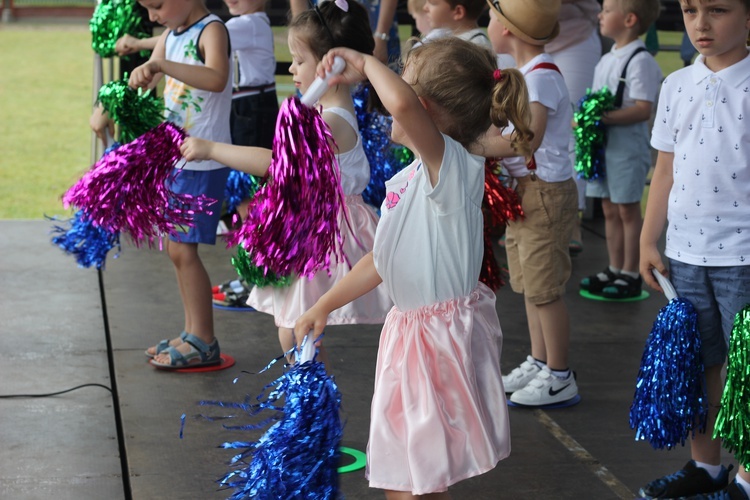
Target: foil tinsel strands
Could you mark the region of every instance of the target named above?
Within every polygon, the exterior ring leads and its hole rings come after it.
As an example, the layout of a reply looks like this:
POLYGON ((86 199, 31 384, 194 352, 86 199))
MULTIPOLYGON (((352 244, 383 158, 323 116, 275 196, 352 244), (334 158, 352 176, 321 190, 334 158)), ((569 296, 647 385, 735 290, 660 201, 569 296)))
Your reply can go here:
POLYGON ((254 265, 252 258, 246 249, 241 246, 237 246, 237 255, 232 258, 231 262, 240 277, 241 277, 247 282, 259 287, 271 286, 278 287, 285 287, 290 285, 292 281, 292 276, 280 276, 269 269, 262 269, 254 265))
POLYGON ((152 92, 141 89, 134 89, 129 87, 126 80, 111 81, 103 85, 98 92, 98 99, 104 109, 119 127, 119 141, 125 143, 130 142, 139 136, 163 122, 165 107, 162 100, 154 96, 152 92))
POLYGON ((295 499, 335 499, 339 497, 338 475, 339 447, 344 432, 339 415, 341 395, 335 382, 327 373, 324 365, 314 359, 304 363, 297 363, 265 387, 254 403, 249 395, 240 403, 204 402, 200 403, 242 410, 248 417, 256 417, 268 411, 272 415, 260 424, 224 427, 228 429, 258 429, 264 425, 273 424, 257 441, 239 440, 223 443, 222 448, 237 450, 230 462, 230 470, 219 482, 220 486, 234 491, 230 499, 256 499, 260 500, 295 499))
POLYGON ((255 195, 248 208, 248 215, 242 227, 226 236, 230 245, 241 244, 252 255, 254 265, 282 276, 297 275, 301 277, 311 277, 320 270, 329 270, 332 256, 343 262, 343 239, 339 229, 337 213, 344 208, 344 199, 330 131, 319 112, 302 104, 295 95, 283 102, 278 115, 274 140, 272 161, 268 171, 268 181, 255 195))
POLYGON ((485 159, 485 189, 483 203, 491 217, 491 222, 492 226, 506 225, 508 221, 515 221, 523 218, 524 214, 519 196, 514 190, 506 186, 500 176, 496 174, 497 164, 496 160, 485 159))
POLYGON ((226 209, 228 213, 235 212, 240 203, 245 200, 253 197, 260 188, 262 184, 262 179, 238 170, 231 170, 227 182, 224 193, 225 195, 226 209))
POLYGON ((606 126, 600 122, 604 112, 614 109, 614 97, 606 86, 600 90, 593 93, 589 88, 586 94, 578 103, 578 109, 574 114, 574 120, 578 125, 574 128, 576 161, 575 166, 579 178, 590 180, 603 178, 605 174, 605 164, 604 151, 606 144, 606 126))
POLYGON ((137 247, 146 242, 151 247, 164 234, 176 235, 192 225, 195 213, 210 213, 207 207, 216 201, 204 196, 195 196, 175 193, 168 187, 173 175, 173 167, 182 159, 179 149, 186 133, 173 123, 165 122, 131 142, 107 153, 73 186, 63 195, 63 203, 67 207, 72 205, 85 211, 95 225, 110 233, 128 233, 137 247))
POLYGON ((368 99, 371 88, 367 85, 359 85, 353 93, 354 107, 358 126, 364 150, 370 166, 370 180, 362 195, 365 202, 379 209, 385 197, 385 182, 395 174, 413 161, 414 155, 409 149, 403 146, 394 145, 390 137, 392 122, 392 117, 382 115, 374 111, 368 112, 368 99))
MULTIPOLYGON (((118 253, 115 258, 119 255, 120 243, 119 232, 111 233, 95 225, 87 214, 83 210, 79 210, 69 219, 64 221, 65 225, 54 225, 52 231, 53 237, 51 241, 65 252, 75 257, 76 261, 80 267, 88 268, 94 266, 98 269, 104 269, 107 254, 113 248, 118 247, 118 253)), ((49 220, 58 220, 56 217, 49 220)))
POLYGON ((684 298, 672 298, 659 312, 646 343, 637 379, 634 397, 630 411, 630 427, 636 430, 636 440, 647 440, 655 449, 670 448, 678 444, 684 445, 689 434, 705 430, 707 411, 703 365, 700 356, 701 345, 700 336, 697 330, 697 314, 691 303, 684 298))
POLYGON ((144 25, 145 20, 136 7, 136 0, 102 0, 97 6, 89 23, 90 30, 92 35, 92 49, 102 57, 108 58, 116 55, 115 46, 118 39, 127 34, 131 35, 137 38, 147 38, 149 35, 144 25))
POLYGON ((750 303, 735 315, 733 327, 730 338, 727 369, 727 375, 719 411, 715 425, 713 437, 722 439, 723 445, 729 452, 733 453, 737 461, 746 469, 750 469, 750 303))

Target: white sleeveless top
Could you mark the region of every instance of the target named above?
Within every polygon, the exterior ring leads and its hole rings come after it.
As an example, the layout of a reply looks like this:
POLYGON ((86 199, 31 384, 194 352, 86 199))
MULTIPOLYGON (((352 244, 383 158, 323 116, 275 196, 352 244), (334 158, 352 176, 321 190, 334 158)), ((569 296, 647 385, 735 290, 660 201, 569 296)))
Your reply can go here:
MULTIPOLYGON (((192 136, 223 143, 231 143, 230 128, 230 118, 232 94, 232 77, 230 64, 230 74, 223 92, 213 92, 195 88, 167 75, 164 93, 165 110, 165 119, 181 127, 192 136)), ((206 65, 199 52, 199 40, 204 28, 210 23, 215 22, 223 23, 217 15, 209 14, 181 32, 170 31, 166 39, 165 47, 167 60, 188 65, 203 66, 206 65)), ((186 162, 183 168, 189 170, 213 170, 226 167, 214 160, 186 162)))
POLYGON ((350 150, 336 155, 338 161, 341 174, 341 184, 345 195, 358 195, 362 193, 369 183, 370 177, 370 166, 365 153, 355 117, 346 108, 335 107, 323 109, 323 112, 331 112, 344 119, 352 128, 357 134, 357 141, 354 147, 350 150))

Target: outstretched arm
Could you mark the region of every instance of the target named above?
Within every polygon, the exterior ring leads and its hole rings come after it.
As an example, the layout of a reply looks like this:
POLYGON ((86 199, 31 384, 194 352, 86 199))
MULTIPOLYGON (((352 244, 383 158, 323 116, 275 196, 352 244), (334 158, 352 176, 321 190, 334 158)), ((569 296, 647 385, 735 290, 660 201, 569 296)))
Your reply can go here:
POLYGON ((656 268, 664 277, 668 276, 667 271, 657 247, 658 242, 666 225, 669 194, 673 183, 673 169, 674 154, 659 150, 653 176, 651 181, 644 220, 640 240, 640 258, 639 271, 644 281, 655 290, 663 291, 651 273, 651 269, 656 268))
MULTIPOLYGON (((399 127, 405 135, 404 144, 417 153, 428 172, 433 186, 437 183, 445 146, 443 137, 426 109, 435 105, 428 100, 419 97, 408 83, 373 56, 363 54, 350 49, 334 48, 325 55, 318 68, 318 75, 322 76, 332 68, 334 57, 341 56, 346 62, 346 68, 342 74, 331 78, 330 84, 345 83, 351 85, 368 79, 385 107, 394 118, 394 128, 399 127)), ((409 78, 409 67, 404 72, 404 78, 409 78)))
POLYGON ((314 337, 318 337, 325 327, 328 315, 333 311, 356 299, 377 287, 383 281, 375 268, 372 251, 357 262, 357 263, 346 276, 320 298, 315 305, 302 315, 296 322, 294 331, 297 345, 301 345, 302 341, 309 331, 313 329, 314 337))
POLYGON ((180 150, 184 158, 189 161, 213 160, 232 168, 260 177, 265 176, 269 168, 272 157, 272 150, 258 147, 241 146, 211 141, 194 137, 187 137, 181 145, 180 150))

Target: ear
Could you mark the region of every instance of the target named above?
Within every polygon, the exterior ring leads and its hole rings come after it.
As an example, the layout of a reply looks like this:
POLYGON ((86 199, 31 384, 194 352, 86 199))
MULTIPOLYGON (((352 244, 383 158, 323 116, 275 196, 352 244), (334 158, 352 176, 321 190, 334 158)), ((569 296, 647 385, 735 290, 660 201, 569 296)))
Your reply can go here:
POLYGON ((625 15, 624 22, 625 26, 629 29, 631 29, 636 26, 639 22, 639 20, 635 13, 630 12, 625 15))
POLYGON ((453 20, 457 20, 456 21, 464 19, 466 15, 466 10, 465 6, 459 4, 453 9, 452 16, 453 20))

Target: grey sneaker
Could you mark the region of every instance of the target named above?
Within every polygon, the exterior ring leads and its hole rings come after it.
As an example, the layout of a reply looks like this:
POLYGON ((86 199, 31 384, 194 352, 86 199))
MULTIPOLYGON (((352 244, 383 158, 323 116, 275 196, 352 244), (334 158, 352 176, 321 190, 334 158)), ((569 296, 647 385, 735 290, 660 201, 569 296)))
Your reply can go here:
POLYGON ((528 355, 525 361, 518 367, 513 369, 510 374, 501 376, 506 393, 512 393, 525 387, 530 381, 534 379, 541 369, 532 356, 528 355))
POLYGON ((713 479, 705 469, 696 466, 695 461, 689 460, 683 468, 676 472, 650 482, 639 490, 639 496, 646 499, 663 498, 691 498, 701 494, 710 494, 721 491, 727 487, 730 468, 722 468, 718 478, 713 479))
POLYGON ((517 404, 525 406, 543 406, 567 401, 572 399, 578 395, 578 391, 575 376, 571 370, 567 378, 561 379, 551 373, 548 367, 545 366, 525 387, 514 392, 510 397, 510 401, 517 404))

